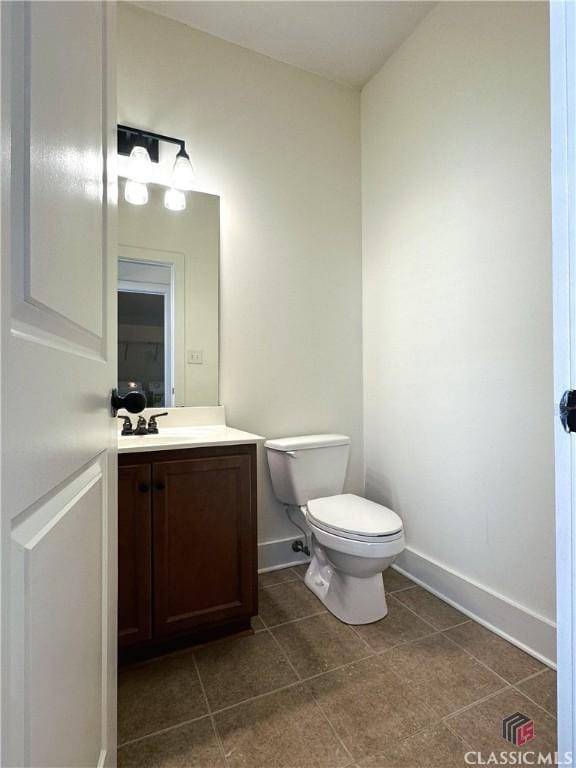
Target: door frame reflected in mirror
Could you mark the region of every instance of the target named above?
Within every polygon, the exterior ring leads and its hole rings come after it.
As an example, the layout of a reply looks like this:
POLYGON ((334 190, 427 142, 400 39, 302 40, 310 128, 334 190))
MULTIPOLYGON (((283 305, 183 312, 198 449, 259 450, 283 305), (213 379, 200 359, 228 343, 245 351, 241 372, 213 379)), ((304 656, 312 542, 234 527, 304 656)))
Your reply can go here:
POLYGON ((184 405, 185 387, 184 353, 185 347, 185 257, 182 253, 155 250, 120 244, 118 251, 119 276, 118 283, 118 292, 125 291, 165 295, 164 347, 165 363, 165 402, 163 408, 184 405), (149 279, 150 273, 146 274, 147 268, 168 267, 171 275, 170 284, 153 282, 149 279), (135 266, 140 265, 144 268, 140 276, 133 280, 120 279, 120 266, 123 262, 135 266))

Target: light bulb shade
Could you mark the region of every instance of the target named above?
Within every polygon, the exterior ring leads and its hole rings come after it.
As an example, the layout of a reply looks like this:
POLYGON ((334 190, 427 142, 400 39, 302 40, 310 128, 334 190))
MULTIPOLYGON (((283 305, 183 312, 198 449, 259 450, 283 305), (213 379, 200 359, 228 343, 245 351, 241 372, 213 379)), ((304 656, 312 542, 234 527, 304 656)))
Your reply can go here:
POLYGON ((168 188, 165 193, 164 200, 164 207, 173 211, 181 211, 186 209, 186 197, 183 191, 173 188, 168 188))
POLYGON ((130 154, 130 176, 132 180, 143 183, 150 182, 152 171, 152 162, 147 149, 141 146, 134 146, 130 154))
POLYGON ((181 149, 177 156, 173 167, 172 176, 172 187, 178 190, 191 190, 194 186, 195 175, 193 167, 185 150, 181 149))
POLYGON ((134 205, 145 205, 148 201, 148 189, 146 184, 132 180, 128 180, 125 185, 125 201, 134 205))

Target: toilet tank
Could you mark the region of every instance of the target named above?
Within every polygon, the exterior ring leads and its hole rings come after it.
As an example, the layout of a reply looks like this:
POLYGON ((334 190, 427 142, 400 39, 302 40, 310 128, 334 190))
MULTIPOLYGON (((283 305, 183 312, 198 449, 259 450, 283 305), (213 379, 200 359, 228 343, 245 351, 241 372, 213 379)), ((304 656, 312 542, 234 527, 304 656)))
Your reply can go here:
POLYGON ((285 504, 303 506, 311 499, 340 494, 343 488, 350 450, 350 438, 344 435, 334 434, 321 434, 268 440, 265 445, 274 491, 277 499, 285 504))

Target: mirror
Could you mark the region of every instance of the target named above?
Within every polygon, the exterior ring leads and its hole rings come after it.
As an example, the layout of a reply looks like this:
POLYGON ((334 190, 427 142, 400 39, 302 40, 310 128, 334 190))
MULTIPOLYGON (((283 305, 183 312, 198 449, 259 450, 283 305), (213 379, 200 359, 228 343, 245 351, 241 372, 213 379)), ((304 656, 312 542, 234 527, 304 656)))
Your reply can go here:
POLYGON ((198 192, 186 192, 186 210, 175 212, 164 207, 165 186, 148 184, 149 199, 146 205, 133 205, 123 199, 119 200, 118 305, 118 389, 121 396, 135 388, 145 393, 149 407, 196 406, 218 405, 219 399, 219 197, 198 192))

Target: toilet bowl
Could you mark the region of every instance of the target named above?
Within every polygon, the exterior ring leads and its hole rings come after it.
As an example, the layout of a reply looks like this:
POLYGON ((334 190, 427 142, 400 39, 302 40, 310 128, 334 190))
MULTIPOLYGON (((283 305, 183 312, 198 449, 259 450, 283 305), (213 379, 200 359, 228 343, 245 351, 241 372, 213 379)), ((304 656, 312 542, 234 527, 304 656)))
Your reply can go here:
POLYGON ((349 624, 366 624, 382 619, 388 613, 382 573, 403 550, 405 545, 401 519, 391 510, 350 493, 310 501, 305 509, 306 519, 312 534, 312 559, 305 577, 305 583, 337 618, 349 624))
POLYGON ((311 562, 305 575, 305 584, 338 619, 349 624, 364 624, 374 622, 386 616, 387 608, 382 573, 405 547, 402 521, 396 513, 384 506, 355 495, 341 493, 348 459, 350 439, 342 435, 313 435, 309 436, 271 440, 265 443, 273 486, 278 499, 289 507, 297 506, 304 516, 312 537, 311 562))

